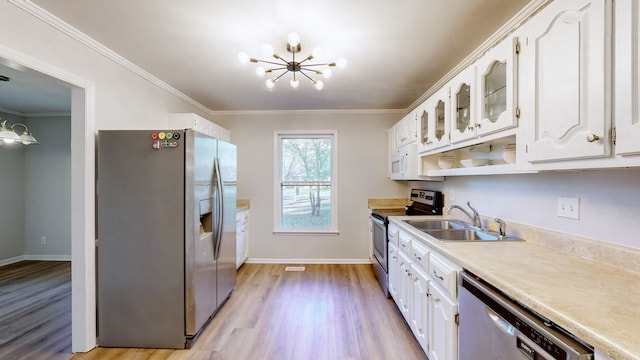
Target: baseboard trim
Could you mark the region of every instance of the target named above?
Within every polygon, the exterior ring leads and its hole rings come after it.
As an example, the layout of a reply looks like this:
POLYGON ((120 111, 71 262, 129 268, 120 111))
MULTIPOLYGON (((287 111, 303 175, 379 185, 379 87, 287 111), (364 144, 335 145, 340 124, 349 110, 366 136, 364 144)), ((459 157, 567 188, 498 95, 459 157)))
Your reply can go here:
POLYGON ((262 258, 248 258, 244 263, 265 264, 371 264, 371 260, 367 258, 361 259, 284 259, 262 258))
POLYGON ((0 260, 0 266, 10 265, 11 264, 19 262, 25 259, 23 255, 20 256, 18 256, 0 260))
POLYGON ((73 258, 69 255, 24 255, 22 260, 43 261, 71 261, 72 259, 73 258))

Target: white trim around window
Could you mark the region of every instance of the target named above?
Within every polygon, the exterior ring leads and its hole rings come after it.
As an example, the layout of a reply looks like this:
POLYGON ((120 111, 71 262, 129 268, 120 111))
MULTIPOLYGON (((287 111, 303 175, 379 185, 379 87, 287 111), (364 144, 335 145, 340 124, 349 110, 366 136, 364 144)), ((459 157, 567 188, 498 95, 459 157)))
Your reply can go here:
POLYGON ((336 130, 300 130, 296 131, 286 130, 275 130, 274 135, 274 215, 273 223, 274 233, 279 234, 338 234, 337 171, 338 166, 337 162, 338 144, 336 130), (330 170, 330 179, 326 178, 320 179, 305 179, 293 181, 283 179, 283 141, 289 139, 331 139, 330 170), (305 186, 314 187, 321 186, 329 193, 328 197, 330 206, 329 224, 325 226, 283 226, 282 222, 283 218, 284 194, 284 189, 292 187, 296 188, 305 186))

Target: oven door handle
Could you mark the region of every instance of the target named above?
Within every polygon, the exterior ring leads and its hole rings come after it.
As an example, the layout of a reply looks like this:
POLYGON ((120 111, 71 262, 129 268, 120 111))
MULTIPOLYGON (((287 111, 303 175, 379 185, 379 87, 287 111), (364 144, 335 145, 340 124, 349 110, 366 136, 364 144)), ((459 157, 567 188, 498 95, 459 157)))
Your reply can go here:
POLYGON ((374 216, 370 216, 373 221, 383 226, 384 226, 384 220, 382 220, 374 216))

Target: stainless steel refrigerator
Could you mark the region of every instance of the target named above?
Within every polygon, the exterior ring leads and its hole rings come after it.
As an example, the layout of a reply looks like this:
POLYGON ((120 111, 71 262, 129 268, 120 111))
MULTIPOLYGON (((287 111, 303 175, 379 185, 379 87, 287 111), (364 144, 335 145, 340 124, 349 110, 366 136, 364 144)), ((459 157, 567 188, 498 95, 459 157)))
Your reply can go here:
POLYGON ((187 348, 230 295, 235 284, 236 218, 236 146, 191 130, 159 131, 133 130, 99 131, 98 143, 97 196, 97 228, 98 340, 101 347, 187 348))

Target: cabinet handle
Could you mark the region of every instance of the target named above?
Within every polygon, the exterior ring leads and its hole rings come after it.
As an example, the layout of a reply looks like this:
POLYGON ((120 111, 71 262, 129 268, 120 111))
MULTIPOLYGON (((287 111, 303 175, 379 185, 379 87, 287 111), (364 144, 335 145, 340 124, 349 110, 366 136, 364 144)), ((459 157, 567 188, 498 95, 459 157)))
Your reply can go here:
POLYGON ((597 135, 593 134, 588 134, 586 140, 591 143, 599 140, 601 138, 597 135))
POLYGON ((440 280, 444 280, 444 277, 438 275, 434 269, 433 273, 434 277, 435 277, 440 280))

